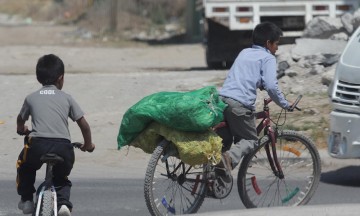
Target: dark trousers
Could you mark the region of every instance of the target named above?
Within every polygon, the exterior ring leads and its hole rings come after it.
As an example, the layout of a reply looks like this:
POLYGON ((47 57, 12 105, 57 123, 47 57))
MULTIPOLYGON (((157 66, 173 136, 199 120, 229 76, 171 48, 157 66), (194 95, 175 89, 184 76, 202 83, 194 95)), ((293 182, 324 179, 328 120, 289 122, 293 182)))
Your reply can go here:
POLYGON ((34 185, 36 178, 36 171, 41 168, 42 164, 40 160, 41 156, 47 153, 55 153, 64 159, 64 162, 56 164, 53 169, 53 176, 54 174, 53 182, 57 192, 58 206, 66 205, 72 210, 72 204, 70 201, 70 191, 72 184, 68 177, 73 167, 75 157, 74 156, 74 148, 70 141, 65 139, 47 138, 41 138, 33 137, 28 140, 25 138, 24 148, 20 154, 17 163, 17 191, 23 201, 29 200, 33 200, 33 193, 36 191, 34 185))

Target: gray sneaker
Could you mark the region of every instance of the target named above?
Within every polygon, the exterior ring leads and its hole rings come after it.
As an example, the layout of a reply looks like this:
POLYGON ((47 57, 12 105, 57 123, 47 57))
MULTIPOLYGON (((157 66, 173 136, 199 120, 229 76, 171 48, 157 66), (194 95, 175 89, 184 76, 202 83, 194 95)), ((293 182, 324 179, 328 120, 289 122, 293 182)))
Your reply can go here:
POLYGON ((28 201, 24 201, 20 200, 20 202, 18 204, 18 208, 23 211, 23 214, 31 214, 33 213, 35 209, 34 204, 34 202, 29 200, 28 201))
POLYGON ((18 208, 21 210, 23 210, 24 205, 24 201, 20 200, 18 204, 18 208))
POLYGON ((69 209, 66 205, 62 205, 59 211, 58 212, 58 216, 71 216, 71 213, 69 209))

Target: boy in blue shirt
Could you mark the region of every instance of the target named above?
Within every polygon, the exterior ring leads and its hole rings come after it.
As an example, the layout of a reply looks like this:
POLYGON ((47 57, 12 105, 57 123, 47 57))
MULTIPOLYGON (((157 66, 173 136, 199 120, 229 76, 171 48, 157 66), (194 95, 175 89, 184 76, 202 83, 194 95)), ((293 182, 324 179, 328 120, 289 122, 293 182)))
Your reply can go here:
MULTIPOLYGON (((289 109, 290 105, 283 95, 278 86, 277 75, 277 65, 275 56, 282 33, 281 29, 274 24, 269 22, 265 22, 257 25, 254 30, 252 35, 253 43, 252 47, 242 50, 237 57, 229 72, 219 93, 222 99, 228 106, 224 112, 224 117, 230 129, 232 135, 234 139, 234 143, 229 150, 223 153, 222 165, 228 170, 231 170, 238 165, 242 157, 252 151, 257 144, 258 139, 257 134, 255 120, 255 105, 257 94, 257 89, 262 89, 266 90, 270 97, 276 104, 285 109, 289 109)), ((223 180, 231 181, 228 178, 223 180)))
POLYGON ((90 127, 84 117, 84 113, 72 97, 61 90, 64 83, 64 64, 60 58, 52 54, 41 57, 38 61, 36 67, 37 80, 42 84, 42 88, 27 96, 17 118, 17 133, 21 135, 25 134, 29 134, 29 141, 25 145, 19 156, 17 163, 17 189, 18 193, 21 197, 18 207, 22 210, 24 214, 31 214, 34 210, 33 193, 36 191, 34 186, 36 175, 36 171, 41 168, 42 164, 40 160, 41 156, 47 153, 55 153, 64 159, 64 162, 56 164, 53 169, 54 179, 54 183, 57 193, 58 206, 60 207, 58 216, 70 216, 72 207, 70 200, 70 190, 72 185, 68 177, 73 167, 74 161, 74 150, 71 141, 68 125, 68 117, 77 122, 81 130, 84 140, 84 144, 79 148, 83 151, 92 152, 96 146, 92 143, 90 127), (32 128, 30 132, 25 123, 31 115, 32 128))

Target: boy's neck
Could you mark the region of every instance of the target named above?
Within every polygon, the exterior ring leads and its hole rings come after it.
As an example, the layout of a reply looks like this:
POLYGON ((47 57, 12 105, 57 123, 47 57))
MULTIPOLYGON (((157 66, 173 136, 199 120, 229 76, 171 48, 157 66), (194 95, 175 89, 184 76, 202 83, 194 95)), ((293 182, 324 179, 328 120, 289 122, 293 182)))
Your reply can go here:
POLYGON ((41 86, 45 87, 50 86, 54 86, 58 89, 61 90, 61 88, 59 88, 59 84, 44 84, 41 86))

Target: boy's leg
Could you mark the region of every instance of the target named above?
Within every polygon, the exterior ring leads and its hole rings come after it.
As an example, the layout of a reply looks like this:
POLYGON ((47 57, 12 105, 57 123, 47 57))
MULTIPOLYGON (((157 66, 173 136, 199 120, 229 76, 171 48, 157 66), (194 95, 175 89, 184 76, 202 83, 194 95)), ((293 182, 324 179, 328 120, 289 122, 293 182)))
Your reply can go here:
POLYGON ((249 109, 245 107, 240 103, 232 99, 226 98, 225 101, 229 106, 224 111, 225 118, 227 122, 234 137, 234 143, 228 152, 231 159, 232 167, 234 168, 238 165, 241 160, 243 156, 249 153, 254 149, 257 144, 257 140, 258 140, 255 122, 255 113, 249 109))
POLYGON ((34 187, 35 180, 36 174, 36 169, 34 169, 30 167, 25 164, 23 164, 18 167, 17 172, 17 176, 16 180, 17 184, 17 191, 20 196, 22 201, 28 201, 28 200, 32 201, 33 199, 33 193, 36 191, 34 187))
POLYGON ((34 157, 34 154, 39 151, 37 147, 31 143, 26 139, 24 144, 24 148, 21 152, 18 158, 17 165, 17 176, 16 180, 17 186, 17 192, 21 197, 22 201, 33 200, 33 193, 36 191, 34 185, 36 177, 36 171, 41 167, 41 163, 37 156, 34 157))
POLYGON ((222 146, 222 152, 228 151, 233 143, 233 135, 232 135, 230 130, 229 127, 221 127, 223 128, 218 128, 216 131, 216 132, 222 139, 223 148, 222 146))
POLYGON ((69 142, 57 142, 59 143, 54 143, 53 149, 55 153, 56 153, 62 157, 63 157, 64 161, 63 163, 57 164, 54 168, 54 186, 56 187, 58 203, 58 208, 62 207, 60 206, 62 205, 66 205, 70 210, 74 207, 70 201, 70 193, 72 185, 71 181, 68 178, 73 167, 74 161, 74 150, 72 144, 69 142))
POLYGON ((57 197, 58 203, 57 201, 58 206, 58 210, 62 205, 66 205, 70 210, 74 207, 70 201, 70 193, 72 185, 71 181, 66 177, 56 177, 58 178, 54 178, 54 186, 56 187, 57 197))

